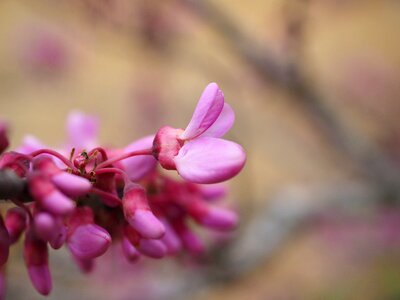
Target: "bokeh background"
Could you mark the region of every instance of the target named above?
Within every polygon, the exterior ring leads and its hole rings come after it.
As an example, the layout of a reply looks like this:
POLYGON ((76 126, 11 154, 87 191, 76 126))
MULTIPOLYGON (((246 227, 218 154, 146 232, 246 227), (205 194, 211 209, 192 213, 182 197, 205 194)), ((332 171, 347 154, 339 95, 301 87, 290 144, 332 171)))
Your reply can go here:
MULTIPOLYGON (((62 1, 40 0, 1 0, 0 7, 0 118, 10 123, 12 147, 18 146, 25 134, 33 134, 49 145, 60 145, 65 138, 64 121, 69 111, 78 109, 101 119, 101 142, 122 147, 137 138, 154 132, 162 125, 185 126, 204 87, 211 81, 217 82, 236 113, 236 124, 227 137, 238 142, 247 150, 248 162, 242 173, 230 183, 230 200, 238 208, 242 221, 230 244, 224 248, 212 249, 206 263, 202 265, 168 259, 161 262, 148 261, 137 266, 126 266, 109 253, 95 273, 88 276, 81 274, 64 251, 51 252, 54 289, 48 299, 400 299, 400 134, 400 1, 342 0, 192 0, 78 0, 62 1)), ((8 299, 40 299, 29 283, 22 259, 20 246, 15 246, 8 269, 8 299)))

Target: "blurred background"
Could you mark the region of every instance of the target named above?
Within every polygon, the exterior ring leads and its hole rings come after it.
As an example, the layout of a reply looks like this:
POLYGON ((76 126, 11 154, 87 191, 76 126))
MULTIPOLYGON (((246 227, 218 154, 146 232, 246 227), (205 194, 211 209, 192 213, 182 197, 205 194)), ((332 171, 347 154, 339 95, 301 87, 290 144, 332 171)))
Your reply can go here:
MULTIPOLYGON (((101 141, 105 144, 121 147, 142 136, 153 133, 162 125, 185 127, 204 87, 210 82, 217 82, 237 114, 235 125, 227 138, 242 144, 247 151, 248 161, 242 173, 230 183, 230 200, 238 208, 242 221, 228 246, 212 248, 206 263, 201 265, 170 259, 146 262, 133 267, 122 264, 110 252, 94 273, 87 276, 80 274, 66 251, 53 251, 51 255, 54 289, 49 299, 321 299, 400 299, 400 35, 400 1, 338 0, 196 0, 78 0, 62 1, 40 0, 1 0, 0 6, 0 118, 10 123, 12 147, 19 145, 25 134, 32 134, 48 145, 60 145, 65 138, 64 121, 69 111, 78 109, 101 119, 101 141)), ((43 299, 31 288, 22 260, 21 249, 13 249, 8 269, 8 299, 43 299)))

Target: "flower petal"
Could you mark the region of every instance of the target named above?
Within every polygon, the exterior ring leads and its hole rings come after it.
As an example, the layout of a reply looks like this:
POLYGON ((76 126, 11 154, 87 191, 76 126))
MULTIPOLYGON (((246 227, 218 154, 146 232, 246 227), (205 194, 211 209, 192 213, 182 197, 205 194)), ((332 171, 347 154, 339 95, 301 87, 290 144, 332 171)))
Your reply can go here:
MULTIPOLYGON (((124 167, 127 174, 132 181, 137 181, 141 179, 149 173, 156 167, 157 163, 156 159, 150 155, 140 155, 142 156, 137 156, 126 159, 120 162, 124 167)), ((153 145, 154 135, 149 135, 138 140, 125 147, 124 152, 125 153, 139 150, 150 149, 153 145)))
POLYGON ((70 250, 72 254, 78 258, 83 260, 92 259, 101 255, 105 253, 109 246, 111 242, 111 237, 107 231, 101 227, 97 225, 93 224, 85 224, 77 227, 68 239, 67 243, 70 250))
POLYGON ((233 142, 221 139, 209 137, 201 137, 185 144, 181 149, 175 159, 176 167, 179 174, 186 180, 196 183, 215 183, 227 180, 238 174, 244 166, 246 159, 245 152, 241 146, 233 142))
POLYGON ((82 196, 89 192, 92 186, 89 180, 85 178, 71 174, 66 172, 62 172, 50 178, 52 181, 62 192, 71 197, 77 197, 82 196))
POLYGON ((233 125, 235 119, 235 115, 233 110, 229 104, 225 103, 221 112, 221 113, 215 122, 202 134, 201 133, 201 137, 209 136, 210 137, 221 137, 227 133, 231 128, 233 125))
POLYGON ((224 96, 222 92, 216 83, 210 83, 204 90, 196 107, 193 115, 188 125, 185 130, 180 136, 181 139, 187 140, 192 139, 198 136, 208 129, 217 119, 221 112, 223 108, 224 102, 224 96))
POLYGON ((80 149, 91 149, 97 145, 97 137, 99 125, 99 122, 97 118, 93 116, 87 115, 79 111, 73 111, 68 115, 66 128, 68 136, 69 141, 68 146, 73 147, 80 149))
POLYGON ((38 139, 32 135, 28 135, 24 137, 22 143, 15 151, 24 154, 28 154, 34 151, 45 148, 47 147, 38 139))

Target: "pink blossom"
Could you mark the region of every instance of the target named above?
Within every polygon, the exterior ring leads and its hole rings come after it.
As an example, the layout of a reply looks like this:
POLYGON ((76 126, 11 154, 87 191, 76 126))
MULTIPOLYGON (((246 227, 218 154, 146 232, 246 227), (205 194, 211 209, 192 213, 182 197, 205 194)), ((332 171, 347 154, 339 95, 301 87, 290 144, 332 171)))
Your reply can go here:
POLYGON ((43 295, 48 295, 52 288, 52 281, 50 272, 48 264, 48 248, 45 242, 38 239, 32 231, 31 231, 26 234, 24 246, 24 257, 30 279, 33 285, 38 292, 43 295))
POLYGON ((246 156, 242 147, 235 143, 220 138, 231 128, 234 122, 234 113, 230 106, 224 102, 224 96, 217 84, 212 83, 207 86, 202 95, 196 108, 191 120, 185 130, 172 128, 167 126, 160 129, 155 138, 153 146, 153 153, 163 167, 170 170, 176 169, 181 176, 186 180, 197 183, 214 183, 224 181, 231 178, 239 173, 245 164, 246 156))
POLYGON ((94 223, 92 211, 87 207, 83 209, 77 209, 71 217, 67 241, 68 247, 74 256, 81 260, 89 260, 104 254, 111 242, 111 237, 107 231, 94 223))
POLYGON ((17 242, 21 235, 24 231, 26 227, 26 221, 27 215, 25 211, 21 208, 19 207, 15 207, 8 209, 6 214, 5 221, 5 225, 9 234, 10 238, 10 243, 14 243, 17 242))
POLYGON ((124 214, 126 219, 132 227, 140 233, 142 237, 147 238, 153 239, 157 239, 163 236, 165 232, 165 229, 163 225, 154 215, 151 210, 147 199, 145 190, 141 186, 132 183, 125 186, 123 201, 123 206, 124 214))

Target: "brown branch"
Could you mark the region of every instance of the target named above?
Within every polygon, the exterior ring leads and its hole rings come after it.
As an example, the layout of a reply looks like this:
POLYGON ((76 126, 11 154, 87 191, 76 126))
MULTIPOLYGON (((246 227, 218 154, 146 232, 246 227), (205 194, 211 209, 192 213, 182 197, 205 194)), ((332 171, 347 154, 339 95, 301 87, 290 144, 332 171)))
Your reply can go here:
POLYGON ((20 201, 27 202, 31 201, 30 197, 27 191, 27 187, 26 180, 19 177, 12 171, 7 169, 5 170, 0 170, 0 200, 19 199, 20 201))

